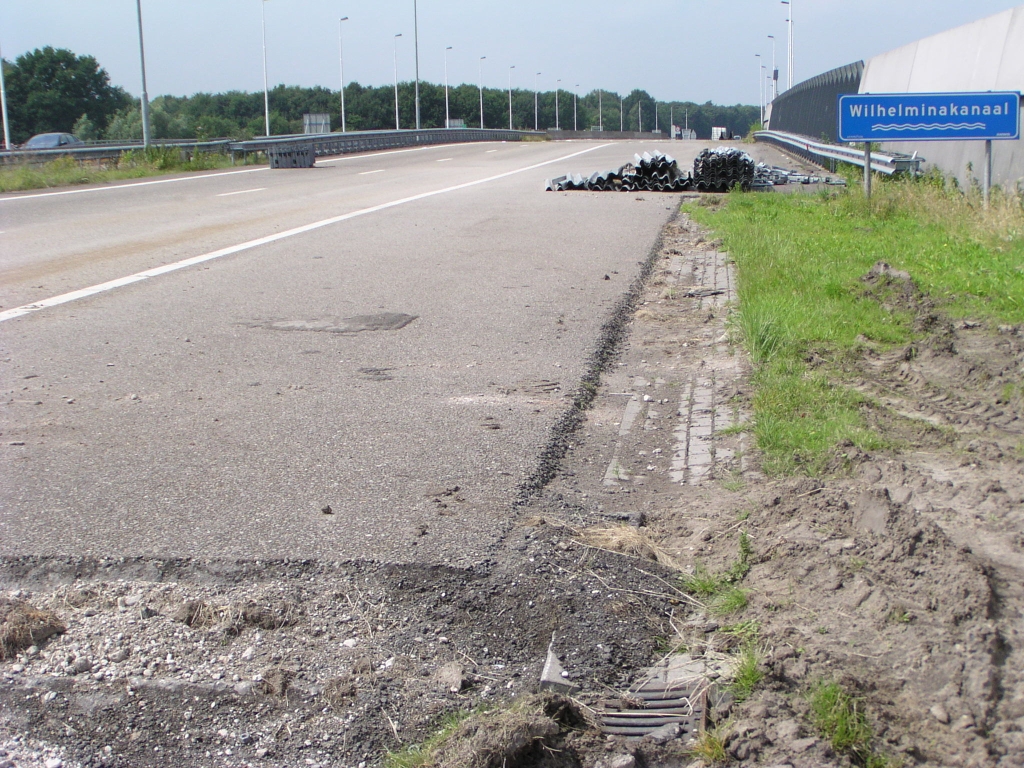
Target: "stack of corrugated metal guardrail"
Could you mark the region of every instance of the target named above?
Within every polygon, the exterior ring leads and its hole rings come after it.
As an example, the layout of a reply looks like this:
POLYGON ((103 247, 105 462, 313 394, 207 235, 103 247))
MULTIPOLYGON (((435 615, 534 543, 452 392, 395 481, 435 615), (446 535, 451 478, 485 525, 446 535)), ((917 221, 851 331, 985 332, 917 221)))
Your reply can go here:
POLYGON ((685 191, 691 188, 692 180, 690 176, 682 173, 675 159, 669 156, 656 151, 634 156, 634 162, 625 164, 617 169, 597 172, 587 176, 576 174, 568 174, 548 180, 545 188, 549 191, 587 190, 592 191, 685 191))
POLYGON ((714 150, 702 150, 695 160, 693 174, 683 174, 674 158, 659 152, 646 153, 634 156, 634 163, 624 165, 616 170, 597 172, 590 175, 568 174, 548 180, 545 187, 549 191, 587 190, 592 191, 636 191, 640 190, 678 192, 691 190, 724 192, 738 185, 748 190, 754 182, 756 165, 748 154, 733 148, 721 147, 714 150))
MULTIPOLYGON (((801 135, 777 131, 760 131, 753 134, 756 141, 770 143, 788 152, 835 171, 837 162, 843 162, 864 168, 864 150, 817 141, 801 135)), ((917 172, 924 159, 916 154, 888 153, 871 151, 871 166, 873 171, 888 175, 900 172, 917 172)))
POLYGON ((695 157, 693 178, 695 188, 702 192, 725 192, 738 185, 745 190, 749 189, 754 181, 756 166, 755 161, 745 152, 731 147, 719 147, 715 149, 704 149, 695 157))

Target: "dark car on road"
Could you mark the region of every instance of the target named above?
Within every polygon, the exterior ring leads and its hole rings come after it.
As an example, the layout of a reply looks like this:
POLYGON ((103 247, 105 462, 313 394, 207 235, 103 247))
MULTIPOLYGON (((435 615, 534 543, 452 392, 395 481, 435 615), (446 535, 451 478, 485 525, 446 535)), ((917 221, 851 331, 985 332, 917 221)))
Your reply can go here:
POLYGON ((21 149, 37 150, 44 149, 54 149, 71 146, 81 146, 85 143, 73 135, 68 133, 58 133, 54 132, 35 135, 22 145, 21 149))

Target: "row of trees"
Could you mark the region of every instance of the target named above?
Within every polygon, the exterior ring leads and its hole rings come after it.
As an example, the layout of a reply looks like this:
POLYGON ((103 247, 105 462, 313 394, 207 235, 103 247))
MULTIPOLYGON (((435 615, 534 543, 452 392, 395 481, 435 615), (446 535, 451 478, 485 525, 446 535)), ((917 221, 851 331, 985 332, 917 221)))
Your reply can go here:
MULTIPOLYGON (((68 50, 46 48, 22 55, 12 64, 3 62, 14 141, 19 143, 37 132, 69 131, 86 140, 100 138, 122 140, 142 138, 140 104, 121 89, 111 86, 107 74, 91 56, 78 57, 68 50)), ((570 91, 557 92, 558 113, 556 122, 556 95, 553 91, 536 94, 538 128, 588 129, 602 125, 608 130, 666 129, 672 116, 677 125, 687 124, 701 138, 710 138, 711 126, 724 126, 743 134, 759 117, 757 106, 721 106, 683 102, 656 102, 645 91, 635 90, 627 95, 594 91, 575 99, 570 91)), ((248 138, 265 134, 264 94, 235 91, 219 94, 197 94, 190 97, 161 96, 151 101, 151 125, 153 138, 248 138)), ((302 133, 304 113, 329 113, 335 130, 340 129, 340 92, 320 87, 308 88, 279 85, 269 93, 271 134, 302 133)), ((389 129, 395 127, 394 86, 367 87, 353 82, 345 87, 347 130, 389 129)), ((480 91, 476 85, 463 84, 449 88, 449 108, 452 119, 462 119, 470 127, 480 126, 480 91)), ((420 82, 421 125, 428 128, 445 126, 445 94, 443 85, 420 82)), ((490 129, 509 126, 509 91, 484 88, 483 93, 483 124, 490 129)), ((512 89, 512 127, 531 130, 535 123, 535 96, 532 91, 512 89)), ((415 128, 414 83, 398 84, 400 127, 415 128)))

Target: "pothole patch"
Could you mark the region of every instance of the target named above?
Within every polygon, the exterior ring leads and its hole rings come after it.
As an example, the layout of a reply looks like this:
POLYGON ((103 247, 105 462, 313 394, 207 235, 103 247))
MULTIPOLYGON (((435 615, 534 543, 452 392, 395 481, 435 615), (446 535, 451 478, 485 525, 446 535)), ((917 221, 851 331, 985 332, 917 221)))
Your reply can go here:
POLYGON ((418 316, 402 313, 385 312, 383 313, 340 318, 306 319, 291 319, 270 321, 256 324, 256 327, 262 327, 270 330, 289 331, 305 331, 347 334, 354 334, 366 331, 394 331, 402 329, 418 318, 418 316))

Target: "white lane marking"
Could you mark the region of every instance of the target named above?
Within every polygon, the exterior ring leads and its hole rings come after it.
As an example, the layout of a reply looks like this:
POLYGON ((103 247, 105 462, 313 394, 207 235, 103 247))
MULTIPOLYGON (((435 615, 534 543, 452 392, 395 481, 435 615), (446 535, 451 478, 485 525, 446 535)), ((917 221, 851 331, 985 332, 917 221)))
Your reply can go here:
POLYGON ((0 323, 43 309, 59 305, 118 288, 195 265, 275 242, 334 224, 402 205, 503 179, 508 177, 567 160, 612 145, 607 143, 588 148, 557 158, 488 177, 391 201, 326 219, 260 238, 252 240, 120 278, 11 309, 0 313, 0 323))
POLYGON ((270 169, 266 167, 248 169, 167 179, 163 179, 83 189, 66 190, 57 192, 37 193, 27 195, 0 197, 0 203, 21 200, 105 191, 110 191, 152 185, 174 183, 240 174, 260 172, 270 169))
POLYGON ((439 159, 435 162, 445 162, 450 161, 454 158, 445 158, 441 159, 439 159))
POLYGON ((385 169, 378 169, 376 170, 361 172, 357 175, 368 175, 380 173, 385 172, 385 169))
POLYGON ((496 149, 490 149, 492 150, 488 150, 484 153, 493 153, 499 151, 496 149))
POLYGON ((252 189, 242 190, 231 192, 218 194, 217 196, 220 197, 231 196, 235 195, 246 194, 256 192, 263 191, 267 188, 254 188, 252 189))

